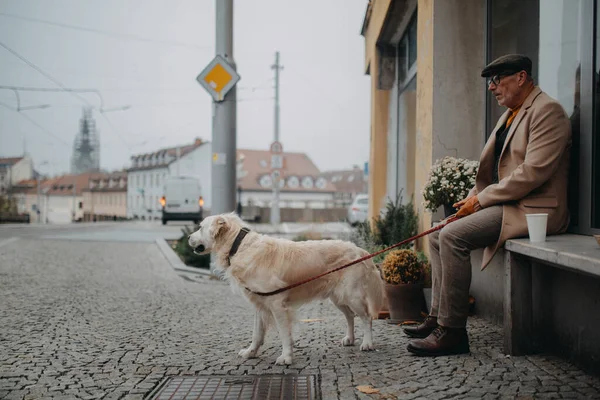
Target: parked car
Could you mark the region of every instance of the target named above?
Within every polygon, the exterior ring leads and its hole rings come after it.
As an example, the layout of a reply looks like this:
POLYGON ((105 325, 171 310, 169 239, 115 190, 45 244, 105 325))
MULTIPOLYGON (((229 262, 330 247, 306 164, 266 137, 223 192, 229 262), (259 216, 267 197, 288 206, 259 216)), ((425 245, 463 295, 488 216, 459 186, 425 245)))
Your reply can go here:
POLYGON ((203 218, 203 210, 204 202, 200 182, 197 178, 186 176, 172 176, 167 178, 160 201, 162 208, 162 224, 166 225, 168 221, 191 221, 197 225, 203 218))
POLYGON ((367 220, 368 212, 368 194, 359 194, 355 196, 355 197, 351 205, 349 206, 347 219, 349 223, 353 226, 361 222, 365 222, 367 220))

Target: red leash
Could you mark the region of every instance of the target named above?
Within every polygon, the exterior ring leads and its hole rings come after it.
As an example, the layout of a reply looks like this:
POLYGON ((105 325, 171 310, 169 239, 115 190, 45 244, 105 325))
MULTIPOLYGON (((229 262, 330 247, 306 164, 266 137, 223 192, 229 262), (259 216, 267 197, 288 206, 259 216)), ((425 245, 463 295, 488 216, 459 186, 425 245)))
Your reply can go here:
POLYGON ((454 214, 444 220, 438 225, 426 231, 388 247, 377 252, 368 255, 336 268, 325 272, 321 274, 300 282, 269 292, 255 292, 247 288, 245 289, 252 293, 261 296, 272 296, 315 280, 327 275, 343 269, 371 258, 397 247, 404 245, 424 236, 428 235, 436 231, 440 230, 448 224, 458 219, 454 214))

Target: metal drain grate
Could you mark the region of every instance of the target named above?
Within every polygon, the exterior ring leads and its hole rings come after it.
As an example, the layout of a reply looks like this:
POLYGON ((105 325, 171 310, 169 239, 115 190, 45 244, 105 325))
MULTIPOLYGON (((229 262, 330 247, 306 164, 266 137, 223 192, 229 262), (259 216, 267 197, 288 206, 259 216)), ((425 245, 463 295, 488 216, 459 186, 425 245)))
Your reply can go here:
POLYGON ((244 376, 206 376, 172 377, 166 379, 148 398, 152 400, 189 400, 193 399, 202 400, 234 400, 285 400, 289 399, 302 400, 320 400, 316 377, 312 375, 258 375, 254 376, 246 375, 244 376))

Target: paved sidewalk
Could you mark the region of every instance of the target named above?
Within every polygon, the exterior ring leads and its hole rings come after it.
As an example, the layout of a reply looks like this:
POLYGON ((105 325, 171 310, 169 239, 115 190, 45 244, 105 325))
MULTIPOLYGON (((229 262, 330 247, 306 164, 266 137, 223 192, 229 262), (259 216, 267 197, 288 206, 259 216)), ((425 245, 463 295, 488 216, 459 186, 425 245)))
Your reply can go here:
MULTIPOLYGON (((172 270, 154 243, 110 243, 21 239, 0 248, 0 399, 72 398, 141 399, 166 376, 221 374, 232 375, 298 373, 320 375, 322 399, 507 398, 600 398, 600 379, 589 376, 560 359, 540 356, 508 359, 501 352, 501 331, 476 318, 470 321, 471 355, 419 359, 405 352, 407 341, 398 327, 379 320, 374 323, 375 352, 359 352, 358 347, 342 348, 338 344, 344 332, 344 317, 329 302, 316 303, 300 311, 299 318, 316 320, 312 322, 299 322, 296 329, 295 363, 290 368, 272 365, 281 350, 276 334, 270 333, 259 359, 242 361, 236 353, 250 343, 253 314, 244 301, 232 295, 225 283, 204 278, 184 279, 172 270), (359 385, 374 385, 382 394, 368 396, 354 389, 359 385)), ((357 337, 361 338, 360 324, 357 319, 357 337)))

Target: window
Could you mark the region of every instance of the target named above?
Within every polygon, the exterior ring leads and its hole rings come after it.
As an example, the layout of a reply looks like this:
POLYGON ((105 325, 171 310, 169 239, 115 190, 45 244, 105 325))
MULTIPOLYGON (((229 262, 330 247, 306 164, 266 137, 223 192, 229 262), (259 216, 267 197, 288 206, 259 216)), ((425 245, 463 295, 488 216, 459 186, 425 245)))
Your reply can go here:
MULTIPOLYGON (((487 63, 505 54, 516 53, 527 55, 533 60, 533 77, 537 82, 538 70, 538 59, 537 54, 539 46, 539 0, 524 1, 520 0, 488 0, 488 36, 487 63)), ((490 135, 497 122, 506 109, 498 105, 494 98, 488 93, 487 100, 488 112, 486 138, 490 135)), ((555 0, 548 0, 549 4, 555 0)))
POLYGON ((397 58, 398 62, 397 69, 397 80, 399 83, 399 88, 401 89, 413 78, 416 73, 417 49, 417 14, 415 12, 400 41, 397 48, 397 58))
POLYGON ((593 70, 593 78, 594 84, 593 99, 595 116, 594 120, 592 140, 592 169, 591 202, 592 208, 591 212, 592 228, 596 229, 600 229, 600 26, 600 5, 594 1, 596 9, 594 26, 596 30, 595 34, 596 54, 595 66, 593 70))
POLYGON ((417 23, 416 12, 408 27, 408 64, 409 68, 413 66, 416 62, 417 58, 417 23))
MULTIPOLYGON (((533 62, 533 77, 537 85, 550 96, 560 102, 571 121, 572 131, 571 164, 569 168, 569 186, 568 197, 571 220, 570 232, 589 234, 600 228, 600 195, 595 195, 600 189, 600 100, 600 55, 600 32, 598 26, 600 22, 600 12, 598 3, 585 0, 534 0, 530 1, 510 0, 488 0, 488 27, 487 62, 507 53, 521 53, 529 56, 533 62), (588 39, 595 35, 595 43, 588 39)), ((506 108, 498 106, 492 95, 486 97, 487 105, 487 137, 506 108)))

